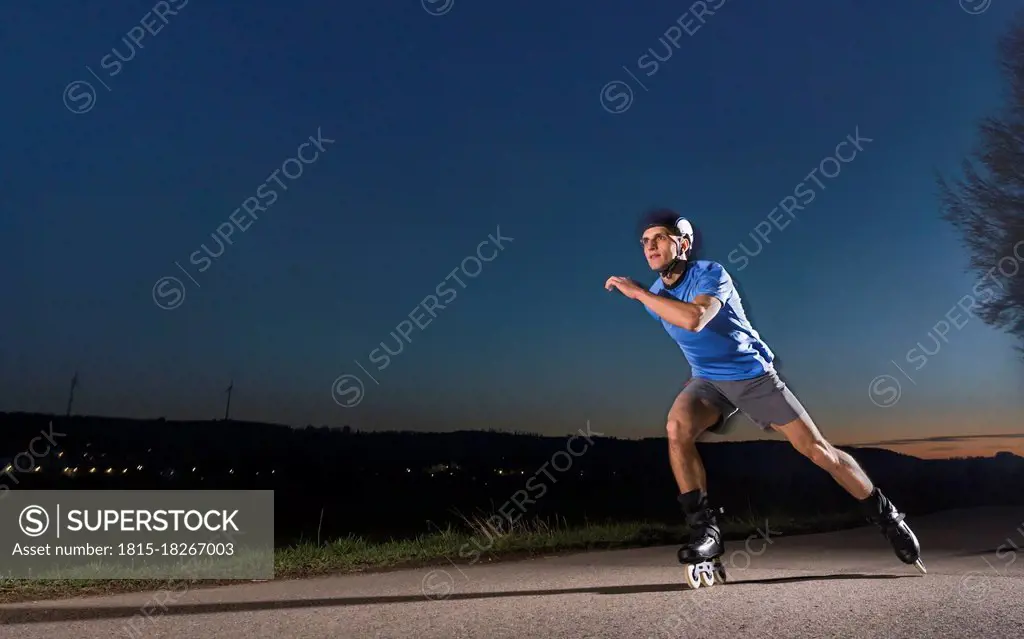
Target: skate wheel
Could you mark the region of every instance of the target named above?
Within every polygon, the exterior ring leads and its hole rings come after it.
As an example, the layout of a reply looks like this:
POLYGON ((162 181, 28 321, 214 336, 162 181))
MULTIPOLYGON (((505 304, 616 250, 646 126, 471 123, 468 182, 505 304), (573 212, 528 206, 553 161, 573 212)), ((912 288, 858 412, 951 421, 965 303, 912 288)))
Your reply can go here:
POLYGON ((720 562, 716 562, 715 569, 715 576, 717 581, 723 583, 727 582, 727 576, 726 571, 724 565, 720 562))
POLYGON ((712 587, 715 583, 715 575, 714 571, 705 571, 700 573, 700 580, 702 584, 707 587, 712 587))
POLYGON ((701 585, 702 581, 702 577, 698 572, 698 565, 694 564, 686 564, 684 572, 684 577, 687 585, 692 589, 698 589, 701 585))

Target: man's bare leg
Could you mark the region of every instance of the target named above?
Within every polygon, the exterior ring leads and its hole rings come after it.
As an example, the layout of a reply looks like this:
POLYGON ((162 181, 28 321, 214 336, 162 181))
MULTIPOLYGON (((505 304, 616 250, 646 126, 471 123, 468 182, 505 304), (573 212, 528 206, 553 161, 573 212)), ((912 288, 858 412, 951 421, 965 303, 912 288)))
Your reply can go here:
POLYGON ((847 453, 837 448, 826 440, 808 415, 804 416, 781 426, 775 425, 774 429, 782 433, 798 451, 828 473, 850 494, 858 500, 865 500, 871 495, 874 488, 873 483, 855 459, 847 453))
MULTIPOLYGON (((679 562, 687 566, 687 582, 692 588, 700 585, 697 569, 706 570, 709 562, 721 556, 724 550, 715 510, 709 504, 707 498, 707 481, 704 466, 696 447, 696 441, 702 433, 716 423, 722 413, 712 403, 691 393, 683 391, 676 399, 669 413, 667 424, 670 464, 680 492, 678 500, 690 530, 689 538, 679 550, 677 554, 679 562)), ((724 569, 719 563, 715 569, 720 579, 725 579, 724 569)))
POLYGON ((707 484, 705 469, 696 447, 696 442, 699 436, 716 422, 720 416, 720 411, 708 402, 689 393, 683 392, 675 400, 668 414, 667 429, 670 465, 680 493, 687 493, 698 489, 707 493, 707 484))
POLYGON ((915 535, 906 522, 905 517, 873 483, 857 462, 848 454, 829 443, 822 435, 808 415, 780 426, 773 425, 774 429, 783 433, 795 448, 832 476, 845 490, 859 501, 869 520, 878 525, 901 561, 907 564, 914 564, 923 574, 926 570, 920 556, 920 545, 915 535))

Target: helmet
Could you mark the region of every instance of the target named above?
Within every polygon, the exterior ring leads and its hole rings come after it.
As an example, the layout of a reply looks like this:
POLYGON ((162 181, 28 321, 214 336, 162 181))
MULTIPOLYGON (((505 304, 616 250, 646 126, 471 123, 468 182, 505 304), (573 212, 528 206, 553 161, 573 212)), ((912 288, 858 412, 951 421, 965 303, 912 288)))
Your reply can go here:
POLYGON ((688 237, 690 246, 687 254, 692 253, 695 239, 693 226, 688 220, 670 209, 660 208, 647 211, 641 219, 638 235, 642 235, 647 229, 659 226, 668 228, 670 233, 681 238, 688 237))

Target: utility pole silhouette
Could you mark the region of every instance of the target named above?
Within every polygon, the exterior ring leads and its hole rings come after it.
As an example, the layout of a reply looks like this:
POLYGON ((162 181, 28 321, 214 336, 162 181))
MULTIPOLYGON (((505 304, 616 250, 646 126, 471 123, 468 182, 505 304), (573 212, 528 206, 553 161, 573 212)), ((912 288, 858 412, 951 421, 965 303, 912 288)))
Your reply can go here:
POLYGON ((73 403, 75 390, 78 384, 78 371, 76 370, 71 381, 70 385, 69 396, 66 409, 66 417, 70 417, 73 403))
POLYGON ((231 397, 233 389, 233 378, 226 390, 227 396, 227 400, 224 419, 225 421, 229 420, 229 416, 231 400, 231 397))

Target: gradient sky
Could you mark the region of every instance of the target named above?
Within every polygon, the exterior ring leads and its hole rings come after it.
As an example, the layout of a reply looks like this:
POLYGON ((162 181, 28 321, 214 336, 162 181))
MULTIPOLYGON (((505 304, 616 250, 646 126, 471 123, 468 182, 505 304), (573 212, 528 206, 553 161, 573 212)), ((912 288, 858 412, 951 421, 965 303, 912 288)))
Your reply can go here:
MULTIPOLYGON (((972 318, 917 371, 904 358, 976 283, 954 231, 940 220, 933 170, 953 171, 975 141, 975 123, 1000 104, 995 44, 1013 3, 997 0, 982 14, 970 15, 954 0, 887 3, 877 12, 856 1, 756 3, 728 1, 691 35, 674 30, 679 44, 651 77, 641 59, 686 12, 686 3, 648 1, 473 3, 457 0, 444 15, 432 15, 419 3, 249 2, 225 6, 190 0, 112 77, 103 61, 155 6, 152 2, 64 3, 59 11, 22 2, 7 7, 2 31, 5 132, 0 224, 4 340, 0 346, 0 410, 63 411, 70 375, 81 371, 76 413, 206 419, 223 415, 224 387, 234 378, 233 418, 422 431, 495 427, 561 435, 581 427, 624 438, 662 435, 665 411, 690 372, 681 353, 639 304, 602 289, 610 274, 653 281, 632 231, 639 211, 657 203, 687 214, 703 235, 702 255, 730 268, 756 327, 779 356, 779 369, 828 437, 841 444, 1021 432, 1023 369, 1008 337, 972 318), (856 129, 871 141, 814 199, 742 272, 727 257, 800 181, 856 129), (316 130, 334 141, 203 273, 188 259, 212 234, 316 130), (369 356, 413 309, 497 228, 512 240, 424 330, 418 329, 386 369, 374 371, 369 356), (331 396, 332 382, 343 373, 361 376, 367 393, 357 407, 341 408, 331 396), (154 304, 154 283, 175 275, 186 285, 184 303, 170 311, 154 304), (89 81, 98 92, 89 112, 72 114, 61 94, 75 80, 89 81), (601 87, 616 80, 630 83, 635 99, 622 114, 602 108, 601 87), (888 373, 903 387, 896 406, 872 404, 868 384, 888 373)), ((978 450, 1024 450, 1020 439, 979 439, 978 450)), ((68 102, 75 109, 87 105, 79 84, 68 102)), ((759 437, 744 420, 731 437, 759 437)))

